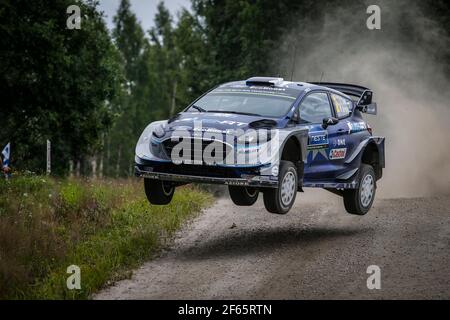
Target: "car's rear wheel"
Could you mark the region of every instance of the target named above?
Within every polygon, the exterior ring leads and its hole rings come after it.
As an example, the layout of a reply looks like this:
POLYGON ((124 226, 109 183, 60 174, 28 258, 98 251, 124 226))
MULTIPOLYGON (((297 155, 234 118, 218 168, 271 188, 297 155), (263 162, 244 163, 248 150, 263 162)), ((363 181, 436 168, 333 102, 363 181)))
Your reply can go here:
POLYGON ((279 188, 267 188, 264 192, 264 203, 265 207, 269 212, 279 214, 284 214, 288 212, 291 208, 295 200, 298 188, 298 180, 297 169, 292 162, 284 160, 280 162, 279 177, 279 188))
POLYGON ((175 187, 172 183, 165 181, 158 180, 145 178, 144 181, 144 187, 147 198, 151 204, 160 205, 165 205, 170 203, 174 195, 175 187))
POLYGON ((254 204, 257 200, 259 192, 257 188, 246 187, 230 186, 228 187, 230 196, 234 204, 241 206, 250 206, 254 204))
POLYGON ((348 213, 358 215, 365 215, 370 209, 373 203, 375 197, 376 187, 376 179, 375 172, 372 166, 365 164, 361 164, 358 181, 358 188, 345 190, 343 194, 345 208, 348 213))

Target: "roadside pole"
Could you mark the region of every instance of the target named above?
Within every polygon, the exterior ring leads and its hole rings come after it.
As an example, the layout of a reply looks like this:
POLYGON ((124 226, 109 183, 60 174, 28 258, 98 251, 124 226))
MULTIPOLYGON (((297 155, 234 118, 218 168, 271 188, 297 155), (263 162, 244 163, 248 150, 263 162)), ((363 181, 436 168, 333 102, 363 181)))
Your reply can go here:
POLYGON ((47 140, 47 165, 46 169, 47 175, 50 175, 51 173, 51 144, 50 140, 47 140))

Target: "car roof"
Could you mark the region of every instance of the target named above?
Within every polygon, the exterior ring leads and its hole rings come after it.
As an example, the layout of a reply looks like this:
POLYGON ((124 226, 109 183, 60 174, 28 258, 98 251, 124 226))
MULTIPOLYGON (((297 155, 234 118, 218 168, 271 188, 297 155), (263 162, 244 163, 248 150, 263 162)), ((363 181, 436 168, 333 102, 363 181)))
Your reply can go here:
POLYGON ((305 91, 308 92, 312 90, 322 90, 339 94, 344 96, 351 100, 347 95, 339 91, 323 86, 306 82, 286 81, 282 78, 270 77, 253 77, 245 80, 234 81, 221 84, 217 88, 250 87, 263 87, 268 89, 273 88, 274 90, 281 89, 290 89, 289 92, 296 92, 297 97, 304 93, 305 91))

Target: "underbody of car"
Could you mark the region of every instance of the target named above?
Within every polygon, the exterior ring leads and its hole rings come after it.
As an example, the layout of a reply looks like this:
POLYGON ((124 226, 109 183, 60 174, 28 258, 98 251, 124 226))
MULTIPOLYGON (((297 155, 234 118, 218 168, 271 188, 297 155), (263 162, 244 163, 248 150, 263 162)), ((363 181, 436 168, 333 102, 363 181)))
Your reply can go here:
POLYGON ((149 124, 142 134, 136 146, 135 171, 137 176, 145 178, 145 190, 150 202, 154 204, 166 204, 170 202, 176 186, 188 183, 207 183, 228 185, 232 201, 238 205, 252 205, 261 191, 264 195, 264 203, 268 211, 275 213, 286 213, 293 205, 296 193, 306 187, 322 188, 343 196, 346 211, 356 214, 366 214, 375 199, 376 181, 381 178, 384 165, 384 137, 373 136, 371 127, 363 119, 362 113, 376 114, 377 106, 372 101, 372 91, 364 87, 346 84, 289 82, 279 78, 255 77, 243 81, 231 82, 217 86, 197 99, 183 111, 168 120, 158 121, 149 124))

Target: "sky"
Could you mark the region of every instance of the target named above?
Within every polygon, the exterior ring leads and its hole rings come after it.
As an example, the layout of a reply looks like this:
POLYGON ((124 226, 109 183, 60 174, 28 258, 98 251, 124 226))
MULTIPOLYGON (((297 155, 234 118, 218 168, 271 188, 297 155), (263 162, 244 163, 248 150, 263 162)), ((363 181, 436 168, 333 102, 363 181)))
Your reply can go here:
MULTIPOLYGON (((159 4, 160 0, 130 0, 131 8, 136 15, 142 26, 145 31, 149 30, 153 25, 153 20, 156 13, 158 2, 159 4)), ((113 18, 117 11, 118 7, 120 3, 120 0, 99 0, 99 10, 104 12, 106 16, 106 21, 107 25, 110 30, 113 28, 113 18)), ((191 4, 190 0, 163 0, 164 3, 174 17, 174 21, 176 21, 176 13, 183 7, 190 10, 191 4)))

